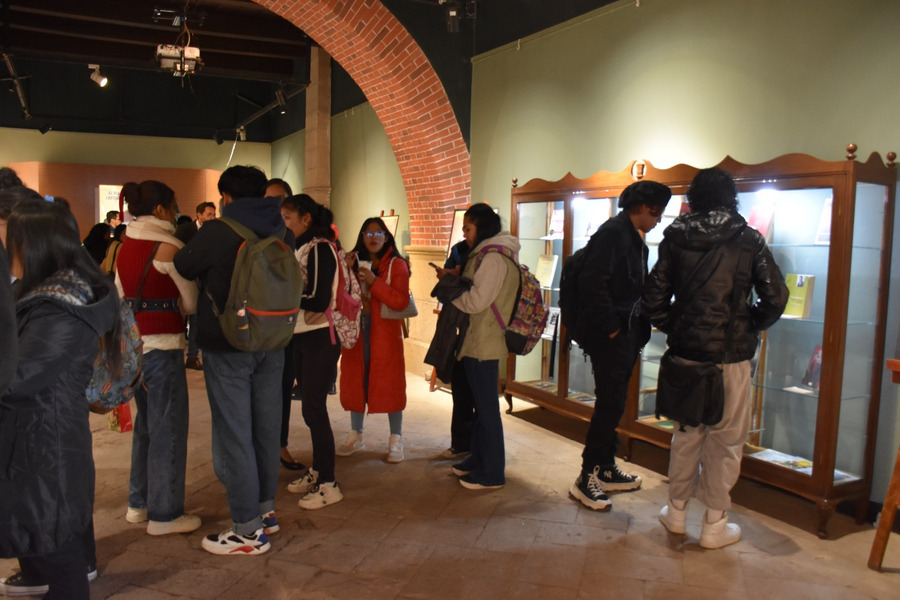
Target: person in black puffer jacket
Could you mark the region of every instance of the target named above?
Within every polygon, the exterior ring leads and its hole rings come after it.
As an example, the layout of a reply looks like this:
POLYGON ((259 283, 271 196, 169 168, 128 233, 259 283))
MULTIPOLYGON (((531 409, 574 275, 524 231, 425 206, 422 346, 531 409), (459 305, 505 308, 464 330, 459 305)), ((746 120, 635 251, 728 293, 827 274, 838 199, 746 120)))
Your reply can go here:
POLYGON ((85 393, 102 336, 106 340, 104 357, 113 368, 122 361, 116 331, 120 327, 117 295, 113 286, 81 246, 74 217, 64 205, 39 201, 23 201, 14 208, 9 220, 7 243, 12 274, 18 278, 15 290, 19 356, 15 376, 0 401, 0 557, 20 557, 21 572, 34 580, 2 579, 3 593, 35 593, 46 584, 50 587, 45 598, 87 599, 89 558, 85 556, 86 536, 93 547, 92 518, 94 495, 94 467, 88 402, 85 393))
POLYGON ((660 511, 659 518, 671 533, 684 534, 686 502, 694 496, 707 506, 699 544, 707 548, 719 548, 740 540, 740 527, 727 521, 726 511, 730 506, 730 491, 739 477, 743 444, 749 427, 750 361, 756 350, 760 332, 774 324, 783 312, 789 294, 784 279, 762 235, 750 228, 737 211, 737 189, 730 174, 718 168, 700 170, 686 194, 692 211, 677 218, 665 231, 658 258, 643 289, 642 313, 667 336, 668 351, 683 364, 712 361, 722 366, 725 392, 724 416, 718 425, 676 428, 672 438, 669 472, 669 502, 660 511), (701 260, 709 251, 717 251, 716 260, 701 260), (751 254, 750 260, 740 261, 742 248, 751 254), (751 290, 758 298, 749 304, 751 290), (740 264, 750 271, 739 274, 740 264))

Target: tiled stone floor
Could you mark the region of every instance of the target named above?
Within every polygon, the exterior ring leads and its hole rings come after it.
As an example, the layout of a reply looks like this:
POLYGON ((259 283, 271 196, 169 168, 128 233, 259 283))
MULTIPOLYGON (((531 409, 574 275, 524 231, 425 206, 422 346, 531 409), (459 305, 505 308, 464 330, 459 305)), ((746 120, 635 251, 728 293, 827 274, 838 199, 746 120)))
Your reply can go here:
MULTIPOLYGON (((438 453, 448 446, 450 396, 441 391, 431 393, 422 377, 408 374, 409 404, 403 420, 407 460, 395 466, 384 462, 389 434, 384 414, 366 418, 366 451, 337 460, 337 477, 345 495, 344 502, 316 511, 304 511, 284 488, 293 474, 281 469, 282 487, 276 500, 281 532, 272 535, 273 549, 258 557, 218 557, 201 550, 201 537, 230 526, 224 489, 213 474, 210 451, 210 420, 202 373, 190 371, 191 415, 186 510, 202 517, 204 524, 195 534, 152 537, 125 519, 131 436, 107 431, 105 417, 93 417, 97 486, 95 518, 100 576, 92 585, 93 599, 354 599, 603 599, 835 599, 900 598, 900 536, 891 536, 882 573, 865 568, 874 530, 838 513, 829 523, 830 540, 816 537, 813 503, 745 480, 736 487, 732 518, 744 528, 743 541, 725 549, 707 552, 697 545, 701 507, 690 506, 687 536, 670 536, 656 520, 657 509, 666 500, 665 452, 636 441, 634 463, 624 466, 645 478, 641 491, 616 495, 611 513, 589 512, 568 497, 567 491, 577 473, 585 425, 517 401, 515 413, 503 415, 507 455, 507 486, 496 492, 474 492, 461 488, 438 453)), ((295 403, 290 448, 305 463, 311 458, 308 433, 295 403)), ((329 403, 337 442, 345 436, 350 420, 333 395, 329 403)), ((11 573, 16 561, 0 559, 0 574, 11 573)))

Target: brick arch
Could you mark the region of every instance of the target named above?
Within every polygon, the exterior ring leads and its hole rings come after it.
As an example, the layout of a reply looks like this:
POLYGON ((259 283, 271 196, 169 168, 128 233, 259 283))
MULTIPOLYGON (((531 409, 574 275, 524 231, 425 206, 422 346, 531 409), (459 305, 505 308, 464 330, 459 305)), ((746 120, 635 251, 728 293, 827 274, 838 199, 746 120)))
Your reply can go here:
POLYGON ((299 27, 336 60, 361 88, 385 129, 401 173, 409 204, 411 241, 412 245, 439 246, 446 244, 452 218, 450 209, 470 203, 470 160, 459 126, 442 84, 421 49, 402 25, 379 0, 253 0, 299 27))

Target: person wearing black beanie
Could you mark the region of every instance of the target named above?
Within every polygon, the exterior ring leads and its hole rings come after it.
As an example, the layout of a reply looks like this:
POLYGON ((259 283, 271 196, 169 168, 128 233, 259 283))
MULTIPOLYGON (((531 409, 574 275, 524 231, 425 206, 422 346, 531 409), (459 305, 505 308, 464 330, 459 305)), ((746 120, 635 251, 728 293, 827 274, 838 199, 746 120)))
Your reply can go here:
POLYGON ((668 186, 652 181, 639 181, 626 187, 618 201, 621 212, 601 225, 588 242, 583 266, 576 279, 576 290, 579 299, 577 320, 588 334, 582 348, 591 359, 595 388, 595 404, 582 455, 581 473, 570 488, 570 495, 590 509, 603 511, 611 509, 611 501, 606 492, 637 490, 642 484, 641 477, 622 472, 614 462, 618 439, 616 429, 624 411, 628 385, 637 356, 650 337, 650 325, 639 312, 642 286, 647 273, 647 248, 642 237, 660 222, 662 213, 672 196, 668 186))

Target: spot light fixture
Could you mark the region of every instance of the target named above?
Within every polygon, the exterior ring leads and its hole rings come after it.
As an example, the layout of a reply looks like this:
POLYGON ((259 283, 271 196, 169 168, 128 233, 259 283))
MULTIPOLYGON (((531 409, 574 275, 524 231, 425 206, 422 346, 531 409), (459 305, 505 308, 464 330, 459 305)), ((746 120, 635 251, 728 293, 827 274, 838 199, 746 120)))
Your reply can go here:
POLYGON ((100 66, 96 64, 91 64, 87 66, 93 71, 90 76, 91 80, 95 82, 99 87, 104 87, 108 84, 108 79, 100 73, 100 66))
POLYGON ((40 133, 43 135, 47 133, 52 130, 52 126, 49 122, 39 128, 40 133))

